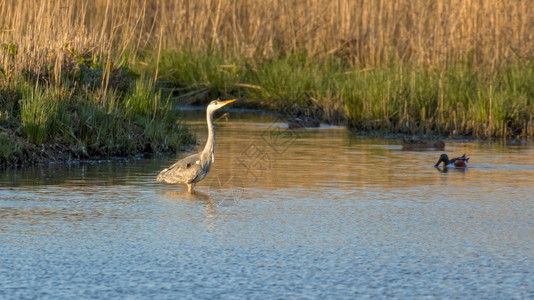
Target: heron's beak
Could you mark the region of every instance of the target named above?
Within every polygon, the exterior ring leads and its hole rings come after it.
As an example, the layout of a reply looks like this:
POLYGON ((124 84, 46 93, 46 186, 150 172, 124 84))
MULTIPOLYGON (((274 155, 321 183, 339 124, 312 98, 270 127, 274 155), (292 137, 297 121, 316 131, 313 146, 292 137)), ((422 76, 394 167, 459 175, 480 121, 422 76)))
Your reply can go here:
POLYGON ((222 102, 222 106, 232 103, 238 100, 239 99, 231 99, 233 100, 220 101, 222 102))

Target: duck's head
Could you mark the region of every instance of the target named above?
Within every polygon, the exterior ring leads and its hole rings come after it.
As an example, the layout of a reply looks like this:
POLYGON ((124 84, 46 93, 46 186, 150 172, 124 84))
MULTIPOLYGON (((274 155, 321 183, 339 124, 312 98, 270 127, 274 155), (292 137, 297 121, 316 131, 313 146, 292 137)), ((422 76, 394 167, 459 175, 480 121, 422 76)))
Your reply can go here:
POLYGON ((449 164, 449 160, 448 155, 444 153, 445 154, 441 154, 439 159, 437 163, 434 165, 435 167, 439 166, 440 163, 443 162, 445 166, 449 164))

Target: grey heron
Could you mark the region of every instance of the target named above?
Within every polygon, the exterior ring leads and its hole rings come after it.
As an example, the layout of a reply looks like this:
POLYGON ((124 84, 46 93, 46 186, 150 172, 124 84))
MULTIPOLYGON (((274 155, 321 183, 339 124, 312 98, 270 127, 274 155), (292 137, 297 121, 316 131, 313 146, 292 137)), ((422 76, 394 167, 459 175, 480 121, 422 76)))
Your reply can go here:
POLYGON ((189 156, 180 160, 169 167, 163 170, 157 175, 156 180, 159 182, 164 182, 172 184, 181 183, 186 184, 188 188, 188 192, 192 193, 195 184, 205 178, 210 171, 211 165, 214 161, 215 141, 215 130, 213 122, 213 115, 216 110, 237 100, 237 99, 222 101, 218 99, 211 102, 207 107, 206 114, 208 129, 208 136, 206 144, 202 152, 189 156))

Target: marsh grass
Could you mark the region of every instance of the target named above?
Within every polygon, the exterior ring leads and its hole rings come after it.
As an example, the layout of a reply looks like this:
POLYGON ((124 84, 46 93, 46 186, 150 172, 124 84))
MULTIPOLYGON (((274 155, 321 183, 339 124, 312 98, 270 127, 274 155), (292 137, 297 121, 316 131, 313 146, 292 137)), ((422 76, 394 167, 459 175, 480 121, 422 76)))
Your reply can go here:
POLYGON ((17 149, 18 146, 16 142, 5 133, 4 132, 0 132, 0 165, 3 165, 6 160, 15 152, 19 149, 17 149))
POLYGON ((316 93, 320 92, 321 88, 320 84, 322 79, 326 79, 325 72, 331 72, 331 70, 314 60, 307 59, 306 54, 301 53, 293 55, 289 55, 272 60, 267 61, 257 65, 249 70, 247 79, 254 85, 261 88, 250 90, 251 95, 255 96, 261 99, 268 99, 278 105, 282 105, 289 100, 298 102, 302 104, 311 96, 316 93))
MULTIPOLYGON (((237 89, 236 86, 244 76, 245 67, 244 61, 236 57, 230 57, 225 55, 223 51, 217 50, 212 51, 202 50, 194 51, 190 48, 185 47, 177 51, 165 51, 161 56, 159 67, 161 71, 160 81, 170 81, 181 86, 186 92, 194 94, 200 91, 208 96, 208 98, 215 98, 221 95, 228 95, 236 93, 237 89)), ((155 63, 154 59, 151 63, 155 63)))
POLYGON ((75 1, 65 4, 60 1, 46 0, 24 4, 16 1, 4 1, 0 3, 0 96, 2 144, 0 156, 0 165, 17 165, 42 161, 131 155, 145 152, 176 151, 191 142, 191 136, 178 121, 178 115, 171 112, 171 105, 154 86, 155 75, 138 76, 133 67, 139 46, 145 42, 140 34, 147 23, 146 15, 135 17, 139 13, 146 12, 146 3, 139 6, 130 1, 127 7, 111 1, 94 3, 75 1), (93 12, 103 12, 100 20, 91 19, 93 12), (151 126, 163 131, 157 135, 151 126), (161 135, 169 135, 166 140, 161 135))
POLYGON ((9 87, 5 87, 3 95, 12 95, 3 99, 5 110, 2 115, 2 130, 0 134, 0 165, 18 165, 41 161, 97 158, 117 156, 128 156, 148 152, 176 151, 193 142, 192 137, 180 122, 178 113, 171 110, 170 101, 161 98, 161 92, 157 92, 148 79, 142 78, 135 81, 133 87, 126 93, 109 91, 103 95, 100 89, 75 93, 71 88, 48 88, 33 84, 23 79, 13 81, 9 87), (19 128, 26 139, 19 139, 19 128))
MULTIPOLYGON (((533 108, 534 16, 534 1, 449 0, 445 1, 406 0, 278 1, 217 0, 199 1, 142 1, 80 0, 67 3, 57 0, 23 1, 7 0, 0 2, 0 51, 1 112, 8 111, 13 119, 24 113, 24 133, 35 144, 56 139, 83 141, 88 145, 105 145, 109 152, 118 139, 129 145, 126 137, 100 138, 107 135, 131 135, 140 132, 164 144, 182 139, 178 136, 166 138, 162 131, 175 129, 176 124, 168 119, 169 100, 185 103, 225 96, 248 97, 266 107, 282 109, 291 103, 312 107, 324 120, 348 124, 358 129, 417 133, 436 133, 452 136, 466 135, 477 137, 533 136, 533 108), (88 116, 79 128, 87 137, 63 124, 75 124, 79 117, 78 109, 85 109, 88 116), (155 79, 173 91, 171 96, 159 94, 155 79), (12 86, 18 81, 25 81, 30 87, 24 94, 12 86), (129 132, 115 124, 133 124, 139 128, 129 132), (148 71, 152 74, 139 81, 135 73, 148 71), (50 116, 39 114, 44 108, 50 116)), ((15 121, 8 119, 6 128, 15 128, 15 121)), ((150 142, 148 147, 159 148, 150 142)))
POLYGON ((66 105, 61 98, 60 91, 53 89, 46 89, 38 87, 33 88, 25 84, 22 91, 23 99, 19 100, 20 104, 20 116, 23 128, 29 140, 36 144, 40 144, 48 137, 52 138, 59 134, 68 130, 70 123, 66 110, 66 105))
MULTIPOLYGON (((172 55, 180 62, 181 70, 195 69, 197 65, 209 65, 213 69, 219 68, 217 64, 234 65, 236 77, 225 77, 218 84, 227 91, 237 89, 239 94, 271 108, 283 110, 290 102, 315 109, 320 119, 335 123, 345 123, 358 130, 393 132, 408 134, 438 134, 451 137, 468 136, 479 138, 512 137, 532 137, 534 109, 532 101, 534 97, 534 73, 532 64, 515 64, 493 70, 477 68, 467 62, 452 63, 442 68, 427 68, 414 63, 393 62, 378 68, 364 68, 347 65, 343 59, 333 56, 322 59, 308 57, 305 53, 299 52, 274 59, 247 61, 239 57, 227 57, 216 62, 210 57, 203 63, 197 62, 207 57, 203 54, 191 59, 189 54, 176 53, 172 55)), ((160 65, 161 74, 175 74, 174 80, 182 83, 173 64, 160 65)), ((188 82, 205 82, 205 75, 199 72, 186 72, 188 82)))
POLYGON ((146 152, 177 151, 187 144, 192 143, 192 138, 186 129, 179 121, 179 114, 171 109, 171 104, 168 99, 162 98, 161 92, 155 90, 152 81, 146 77, 136 80, 135 85, 128 94, 124 95, 108 92, 102 101, 93 101, 99 97, 95 95, 84 96, 90 99, 77 99, 76 104, 77 117, 74 123, 74 136, 78 137, 80 145, 90 155, 96 156, 109 155, 120 156, 146 152))
POLYGON ((508 137, 532 137, 532 123, 527 123, 534 115, 534 109, 532 101, 532 89, 528 83, 533 80, 531 66, 514 66, 492 73, 480 72, 466 65, 458 64, 445 69, 431 70, 412 65, 353 73, 353 86, 345 85, 347 96, 345 100, 348 116, 352 126, 362 129, 392 131, 415 134, 426 134, 435 133, 451 136, 471 136, 479 138, 508 137))
POLYGON ((148 138, 148 140, 145 145, 145 149, 152 152, 169 151, 175 151, 182 145, 193 142, 191 137, 184 126, 179 121, 180 117, 180 113, 172 109, 171 94, 164 96, 162 90, 155 88, 153 80, 145 76, 141 76, 136 82, 135 87, 130 94, 126 95, 125 111, 125 115, 135 121, 137 125, 144 129, 142 134, 148 138))
POLYGON ((158 105, 161 100, 161 93, 156 94, 154 90, 154 85, 153 80, 145 77, 142 77, 136 81, 135 86, 130 94, 126 97, 125 110, 125 114, 130 117, 134 117, 138 116, 143 117, 150 117, 155 116, 159 109, 158 105))
MULTIPOLYGON (((159 49, 180 52, 190 48, 192 53, 201 52, 218 60, 217 51, 235 57, 250 59, 275 59, 281 55, 304 52, 307 57, 322 58, 331 55, 339 56, 348 64, 362 68, 381 67, 395 61, 427 67, 440 68, 454 62, 464 61, 476 68, 498 69, 510 62, 523 62, 531 59, 534 53, 534 40, 531 34, 534 30, 534 3, 530 1, 447 0, 443 1, 409 0, 394 1, 374 0, 259 1, 238 0, 234 1, 209 0, 205 1, 186 0, 177 2, 168 0, 144 1, 79 0, 67 3, 57 0, 43 0, 28 2, 8 0, 0 2, 0 43, 3 49, 0 55, 0 70, 9 75, 22 73, 23 69, 44 70, 43 66, 51 66, 55 80, 60 80, 61 68, 72 51, 83 54, 90 53, 93 61, 103 64, 104 86, 113 67, 132 65, 137 62, 139 51, 159 49)), ((209 58, 203 58, 191 72, 205 72, 204 80, 196 83, 216 82, 216 70, 201 64, 209 58)), ((223 86, 217 85, 218 89, 224 91, 223 86)), ((214 63, 219 66, 227 64, 214 63)))

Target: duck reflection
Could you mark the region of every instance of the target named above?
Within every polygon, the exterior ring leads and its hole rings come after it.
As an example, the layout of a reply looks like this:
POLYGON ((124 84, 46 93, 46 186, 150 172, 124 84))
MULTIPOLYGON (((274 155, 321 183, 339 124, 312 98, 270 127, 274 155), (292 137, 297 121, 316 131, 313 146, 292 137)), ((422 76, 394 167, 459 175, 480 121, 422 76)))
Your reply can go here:
POLYGON ((434 167, 441 173, 448 173, 450 169, 451 170, 454 172, 459 172, 464 173, 466 172, 468 168, 450 168, 446 166, 442 167, 436 166, 434 167))

